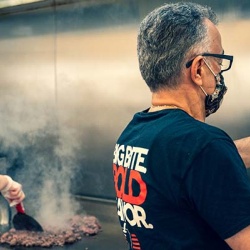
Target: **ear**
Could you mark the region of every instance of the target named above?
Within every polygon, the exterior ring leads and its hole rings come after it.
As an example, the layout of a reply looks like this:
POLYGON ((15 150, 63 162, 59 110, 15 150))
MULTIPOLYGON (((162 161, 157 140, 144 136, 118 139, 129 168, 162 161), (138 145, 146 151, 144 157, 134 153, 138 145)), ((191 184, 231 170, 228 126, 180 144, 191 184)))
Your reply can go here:
POLYGON ((197 56, 193 61, 193 62, 190 69, 190 75, 193 82, 200 86, 202 86, 204 73, 204 64, 205 64, 202 56, 197 56))

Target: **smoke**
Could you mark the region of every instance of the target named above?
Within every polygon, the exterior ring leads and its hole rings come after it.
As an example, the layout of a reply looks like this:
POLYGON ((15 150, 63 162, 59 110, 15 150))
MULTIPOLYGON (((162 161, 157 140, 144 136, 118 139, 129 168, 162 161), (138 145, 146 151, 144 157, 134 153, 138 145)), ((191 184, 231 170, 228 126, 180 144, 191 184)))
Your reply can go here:
POLYGON ((15 180, 21 183, 26 196, 24 201, 24 205, 27 214, 35 217, 42 225, 59 226, 63 226, 70 217, 77 213, 79 205, 72 197, 70 188, 74 179, 77 157, 75 152, 79 152, 75 131, 68 128, 60 128, 58 120, 57 111, 53 103, 51 106, 40 100, 36 102, 28 97, 29 91, 22 95, 4 95, 0 102, 0 170, 1 174, 8 174, 15 180))
POLYGON ((53 167, 47 167, 43 174, 43 183, 42 188, 40 194, 40 199, 41 205, 39 213, 38 219, 46 225, 50 225, 64 228, 68 219, 75 215, 79 209, 79 205, 71 196, 70 191, 70 187, 73 180, 74 182, 74 174, 76 166, 76 161, 75 163, 76 156, 75 154, 77 146, 75 143, 75 137, 73 132, 68 130, 63 130, 57 138, 58 140, 53 152, 53 167))

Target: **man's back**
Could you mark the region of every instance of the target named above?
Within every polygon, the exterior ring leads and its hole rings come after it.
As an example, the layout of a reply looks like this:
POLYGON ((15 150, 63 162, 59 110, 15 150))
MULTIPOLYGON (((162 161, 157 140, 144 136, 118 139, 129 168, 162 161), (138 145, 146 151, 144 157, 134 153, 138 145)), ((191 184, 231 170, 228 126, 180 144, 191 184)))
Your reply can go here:
MULTIPOLYGON (((118 214, 122 228, 132 249, 230 249, 223 240, 236 232, 246 221, 238 223, 240 216, 231 220, 232 212, 244 205, 243 214, 245 209, 250 209, 249 182, 244 165, 231 139, 222 131, 192 118, 180 109, 168 109, 158 112, 141 112, 135 115, 133 119, 119 138, 115 149, 113 165, 114 178, 117 200, 118 214), (226 206, 233 208, 225 212, 226 206), (243 205, 241 198, 246 195, 243 205), (244 188, 248 189, 248 192, 244 193, 244 188), (240 195, 239 203, 236 201, 240 195), (233 177, 237 177, 236 183, 233 177), (226 197, 222 201, 221 197, 226 197)), ((246 222, 250 223, 250 216, 246 222)))

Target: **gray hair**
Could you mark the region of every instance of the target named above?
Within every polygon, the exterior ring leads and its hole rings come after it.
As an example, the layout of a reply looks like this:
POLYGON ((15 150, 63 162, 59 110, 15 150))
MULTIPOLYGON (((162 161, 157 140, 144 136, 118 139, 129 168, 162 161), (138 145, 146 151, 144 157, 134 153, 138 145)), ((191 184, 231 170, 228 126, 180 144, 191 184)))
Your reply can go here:
POLYGON ((181 76, 182 70, 185 65, 184 58, 185 60, 187 55, 194 56, 209 49, 209 41, 207 35, 207 29, 204 21, 206 18, 216 25, 218 22, 216 15, 210 7, 202 6, 198 4, 186 2, 181 3, 171 4, 166 4, 161 7, 156 9, 147 15, 141 23, 138 36, 137 50, 140 70, 143 78, 152 92, 156 91, 163 88, 174 88, 176 87, 181 76))

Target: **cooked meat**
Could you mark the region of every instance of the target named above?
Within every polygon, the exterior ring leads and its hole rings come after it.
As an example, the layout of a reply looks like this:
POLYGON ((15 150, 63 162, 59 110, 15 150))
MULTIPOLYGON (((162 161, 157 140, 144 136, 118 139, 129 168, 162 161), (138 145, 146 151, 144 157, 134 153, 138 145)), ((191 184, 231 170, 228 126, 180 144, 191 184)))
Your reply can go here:
POLYGON ((17 230, 13 228, 6 232, 0 235, 0 244, 6 243, 11 246, 15 246, 20 245, 18 246, 32 247, 36 246, 45 247, 58 246, 62 246, 66 244, 71 244, 82 239, 83 236, 96 235, 101 231, 101 226, 98 221, 96 217, 92 216, 83 216, 77 215, 72 218, 68 221, 69 227, 64 230, 53 227, 44 227, 44 232, 36 232, 17 230))

